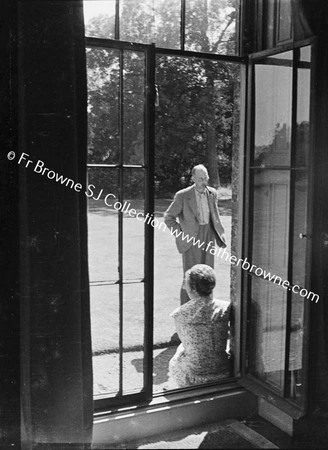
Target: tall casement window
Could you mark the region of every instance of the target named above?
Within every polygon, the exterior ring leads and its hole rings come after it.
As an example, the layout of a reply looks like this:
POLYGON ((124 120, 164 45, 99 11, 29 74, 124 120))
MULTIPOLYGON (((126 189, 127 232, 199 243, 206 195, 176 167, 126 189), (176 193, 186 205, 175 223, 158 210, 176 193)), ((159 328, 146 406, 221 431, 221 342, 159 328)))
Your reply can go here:
POLYGON ((317 296, 309 289, 309 253, 311 236, 309 198, 311 150, 310 126, 312 118, 310 102, 311 94, 311 44, 269 56, 253 56, 250 66, 250 99, 249 122, 252 133, 250 137, 250 154, 248 164, 249 207, 245 240, 245 252, 250 263, 255 266, 245 274, 245 296, 247 300, 247 346, 245 356, 248 376, 278 395, 302 407, 305 399, 307 355, 304 351, 308 337, 308 318, 310 301, 317 301, 317 296))
MULTIPOLYGON (((88 87, 88 234, 95 408, 148 401, 155 395, 169 395, 174 391, 169 382, 169 362, 180 344, 171 314, 180 304, 180 291, 183 275, 181 255, 177 251, 174 238, 164 224, 163 214, 173 199, 175 192, 192 184, 191 169, 196 164, 205 164, 209 172, 211 185, 217 189, 220 213, 227 240, 225 255, 215 257, 216 287, 213 295, 219 299, 231 301, 238 319, 240 270, 232 267, 229 257, 240 254, 241 248, 241 170, 240 166, 241 76, 245 63, 239 55, 239 6, 237 0, 159 0, 84 1, 88 87)), ((238 325, 231 317, 231 347, 229 364, 222 378, 224 382, 238 373, 239 349, 238 325)), ((199 391, 205 383, 184 388, 199 391)))

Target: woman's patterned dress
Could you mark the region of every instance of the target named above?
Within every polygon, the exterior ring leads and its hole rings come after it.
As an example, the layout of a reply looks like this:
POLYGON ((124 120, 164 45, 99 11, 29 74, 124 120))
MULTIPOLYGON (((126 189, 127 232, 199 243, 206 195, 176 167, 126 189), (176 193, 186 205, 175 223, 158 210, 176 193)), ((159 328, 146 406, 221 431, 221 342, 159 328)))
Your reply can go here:
POLYGON ((175 319, 176 329, 181 342, 169 364, 169 376, 171 387, 182 387, 214 381, 230 376, 229 342, 229 336, 230 302, 217 300, 207 297, 199 297, 188 302, 176 309, 171 315, 175 319))

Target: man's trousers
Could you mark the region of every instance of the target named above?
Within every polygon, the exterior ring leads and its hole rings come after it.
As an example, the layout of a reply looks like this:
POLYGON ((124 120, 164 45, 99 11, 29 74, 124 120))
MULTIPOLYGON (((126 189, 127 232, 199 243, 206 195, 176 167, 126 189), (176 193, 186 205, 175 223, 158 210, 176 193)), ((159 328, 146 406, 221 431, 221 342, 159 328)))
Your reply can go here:
POLYGON ((215 246, 216 237, 216 233, 212 225, 210 223, 205 225, 200 225, 198 233, 193 242, 193 244, 187 251, 182 254, 183 264, 183 274, 184 274, 182 286, 180 292, 180 297, 181 305, 189 301, 189 297, 186 291, 185 286, 185 272, 196 264, 206 264, 214 268, 214 254, 210 253, 210 249, 215 246), (211 243, 206 251, 207 246, 211 241, 211 243))

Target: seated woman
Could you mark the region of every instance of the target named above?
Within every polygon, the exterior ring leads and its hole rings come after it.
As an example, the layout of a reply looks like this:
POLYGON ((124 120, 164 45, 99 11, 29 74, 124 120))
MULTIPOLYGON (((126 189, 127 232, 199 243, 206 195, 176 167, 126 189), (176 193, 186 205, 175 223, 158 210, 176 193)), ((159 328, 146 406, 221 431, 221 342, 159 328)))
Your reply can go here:
POLYGON ((175 320, 176 329, 181 342, 175 354, 169 363, 169 388, 190 386, 218 380, 230 375, 229 345, 229 329, 230 301, 214 300, 212 292, 216 283, 214 270, 210 266, 203 264, 197 264, 187 271, 185 279, 187 292, 190 300, 175 310, 171 315, 175 320))

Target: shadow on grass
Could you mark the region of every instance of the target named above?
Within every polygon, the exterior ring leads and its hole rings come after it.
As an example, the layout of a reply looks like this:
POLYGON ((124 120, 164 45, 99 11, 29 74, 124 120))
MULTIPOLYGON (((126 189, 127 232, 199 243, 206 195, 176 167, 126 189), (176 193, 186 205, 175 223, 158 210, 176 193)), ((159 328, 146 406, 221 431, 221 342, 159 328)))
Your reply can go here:
MULTIPOLYGON (((166 348, 155 357, 153 359, 153 385, 159 385, 165 383, 168 379, 168 372, 169 362, 175 353, 176 349, 176 346, 172 346, 166 348)), ((139 373, 143 373, 144 369, 144 359, 135 359, 131 361, 131 363, 139 373)))

